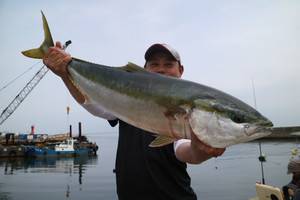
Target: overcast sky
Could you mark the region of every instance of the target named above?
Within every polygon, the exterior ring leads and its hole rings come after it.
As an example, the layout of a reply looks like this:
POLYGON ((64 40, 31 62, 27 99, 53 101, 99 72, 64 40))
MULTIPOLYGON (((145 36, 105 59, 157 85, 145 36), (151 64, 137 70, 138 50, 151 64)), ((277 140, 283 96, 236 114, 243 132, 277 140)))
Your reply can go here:
MULTIPOLYGON (((86 60, 107 65, 120 66, 130 61, 140 65, 144 64, 144 52, 152 43, 168 43, 179 51, 185 68, 183 78, 217 88, 232 95, 253 106, 254 102, 252 84, 253 79, 256 93, 257 109, 277 126, 300 126, 300 72, 299 68, 300 60, 300 1, 294 0, 285 1, 267 0, 232 1, 209 1, 155 0, 147 1, 137 0, 117 1, 113 0, 85 1, 68 1, 54 0, 50 1, 28 0, 24 1, 8 0, 0 0, 0 7, 0 61, 0 88, 4 87, 7 83, 34 65, 31 70, 8 87, 0 91, 0 113, 6 107, 33 76, 42 65, 40 61, 24 57, 20 52, 40 45, 43 38, 42 22, 40 10, 46 15, 54 41, 61 41, 72 40, 72 44, 67 50, 72 56, 86 60)), ((30 125, 35 125, 37 133, 46 133, 51 134, 67 132, 69 123, 73 125, 77 133, 77 124, 80 120, 83 124, 83 130, 87 133, 96 132, 117 131, 110 127, 106 121, 91 115, 77 104, 68 93, 62 81, 49 71, 48 73, 14 113, 11 117, 0 126, 0 131, 30 132, 30 125), (69 104, 71 108, 71 114, 67 117, 66 108, 69 104)))

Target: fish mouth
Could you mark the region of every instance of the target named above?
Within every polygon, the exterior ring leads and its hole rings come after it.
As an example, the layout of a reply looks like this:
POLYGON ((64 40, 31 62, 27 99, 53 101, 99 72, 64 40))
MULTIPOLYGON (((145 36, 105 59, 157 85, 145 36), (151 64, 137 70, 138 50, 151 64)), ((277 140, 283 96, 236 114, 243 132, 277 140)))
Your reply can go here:
POLYGON ((271 121, 267 120, 263 120, 257 123, 254 124, 258 127, 264 128, 273 127, 273 123, 271 121))
POLYGON ((270 133, 272 132, 272 128, 270 127, 257 127, 254 132, 257 133, 267 133, 265 134, 270 133))
POLYGON ((271 133, 272 131, 273 123, 271 121, 267 120, 262 120, 264 121, 260 121, 260 122, 255 124, 256 126, 256 127, 254 132, 257 133, 271 133))
POLYGON ((244 131, 246 135, 250 136, 255 134, 260 133, 270 134, 272 131, 273 123, 271 121, 267 120, 264 120, 257 123, 253 124, 245 124, 244 127, 244 131))

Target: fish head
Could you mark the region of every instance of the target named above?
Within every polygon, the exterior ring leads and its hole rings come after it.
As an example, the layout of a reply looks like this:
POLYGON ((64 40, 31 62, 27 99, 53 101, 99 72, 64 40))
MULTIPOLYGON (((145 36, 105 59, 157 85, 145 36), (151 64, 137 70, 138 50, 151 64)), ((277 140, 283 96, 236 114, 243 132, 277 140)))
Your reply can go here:
POLYGON ((257 111, 253 109, 249 110, 233 109, 232 109, 229 108, 224 111, 226 112, 222 112, 219 114, 229 118, 230 119, 234 122, 238 124, 245 124, 243 125, 247 128, 248 127, 265 128, 274 126, 273 125, 273 123, 268 119, 262 115, 257 111))
POLYGON ((247 141, 267 136, 267 135, 271 134, 271 127, 273 127, 273 123, 268 119, 261 114, 256 110, 249 106, 247 106, 241 109, 239 108, 228 108, 222 113, 221 114, 229 119, 235 124, 240 127, 241 131, 241 133, 244 133, 244 138, 241 140, 242 142, 247 141))
POLYGON ((254 109, 247 106, 239 108, 237 107, 231 107, 225 104, 219 104, 213 101, 199 102, 193 110, 190 116, 190 124, 193 131, 198 138, 203 142, 213 147, 220 148, 231 146, 231 145, 249 141, 269 135, 271 132, 272 122, 263 116, 254 109))
POLYGON ((258 127, 272 127, 273 123, 268 119, 261 114, 256 110, 250 106, 238 100, 238 102, 235 98, 234 101, 230 102, 231 101, 224 102, 226 101, 218 101, 215 99, 204 99, 206 100, 200 99, 202 100, 198 99, 194 101, 194 107, 201 110, 205 110, 208 112, 216 113, 219 115, 229 119, 233 122, 240 124, 254 125, 258 127))
POLYGON ((260 135, 261 133, 263 137, 265 134, 268 135, 272 133, 272 129, 271 127, 273 126, 267 126, 263 125, 263 126, 259 124, 249 124, 245 123, 247 124, 243 124, 242 130, 243 128, 245 135, 246 135, 250 137, 256 135, 260 135))

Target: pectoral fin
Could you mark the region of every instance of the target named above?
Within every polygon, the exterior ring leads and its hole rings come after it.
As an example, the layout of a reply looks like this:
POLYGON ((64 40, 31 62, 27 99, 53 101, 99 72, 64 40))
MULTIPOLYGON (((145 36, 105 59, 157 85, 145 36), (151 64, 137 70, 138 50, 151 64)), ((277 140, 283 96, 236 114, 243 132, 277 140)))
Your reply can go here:
POLYGON ((166 145, 167 145, 174 142, 177 139, 165 136, 157 136, 150 144, 149 146, 152 147, 160 147, 166 145))

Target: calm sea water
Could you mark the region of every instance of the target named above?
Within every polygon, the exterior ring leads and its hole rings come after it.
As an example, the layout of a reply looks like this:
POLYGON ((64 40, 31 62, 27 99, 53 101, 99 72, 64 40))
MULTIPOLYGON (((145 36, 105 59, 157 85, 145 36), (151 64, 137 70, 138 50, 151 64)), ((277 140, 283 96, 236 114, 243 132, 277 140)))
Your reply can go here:
MULTIPOLYGON (((117 199, 115 183, 115 177, 113 172, 117 142, 117 133, 88 134, 91 141, 95 141, 99 146, 98 156, 91 158, 59 158, 61 159, 50 158, 31 160, 18 159, 14 160, 0 160, 0 200, 52 200, 71 199, 69 200, 117 199)), ((261 181, 261 168, 258 160, 259 152, 258 142, 235 145, 228 148, 223 156, 219 158, 210 160, 199 165, 189 165, 188 170, 192 180, 192 185, 199 199, 212 200, 247 200, 255 195, 255 182, 261 181)), ((285 184, 290 180, 290 176, 286 174, 286 166, 291 154, 290 150, 296 146, 296 141, 285 142, 280 141, 278 142, 266 142, 262 143, 262 148, 267 160, 264 164, 264 170, 266 183, 279 187, 285 184)))

